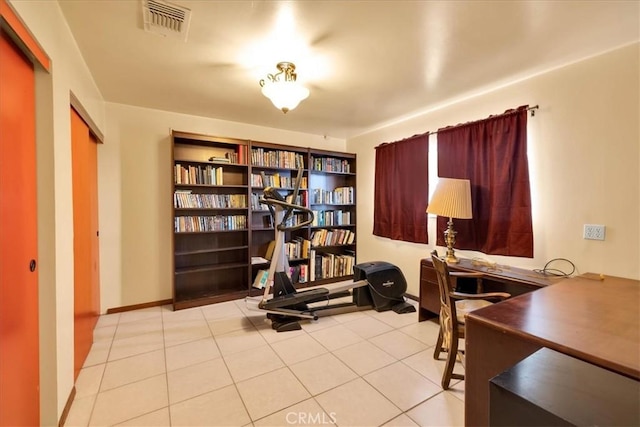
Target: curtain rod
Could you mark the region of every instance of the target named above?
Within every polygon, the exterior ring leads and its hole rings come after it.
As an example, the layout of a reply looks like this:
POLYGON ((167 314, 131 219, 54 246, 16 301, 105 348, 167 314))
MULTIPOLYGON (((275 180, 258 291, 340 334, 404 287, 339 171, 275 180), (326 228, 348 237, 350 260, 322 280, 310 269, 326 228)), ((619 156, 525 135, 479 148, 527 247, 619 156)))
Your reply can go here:
MULTIPOLYGON (((487 120, 487 119, 498 116, 502 116, 511 114, 515 114, 518 110, 519 109, 514 109, 514 110, 493 116, 491 116, 485 119, 481 119, 474 121, 463 123, 457 125, 445 127, 448 129, 455 128, 459 126, 464 126, 468 124, 473 123, 477 121, 487 120)), ((525 110, 530 112, 531 117, 535 117, 535 110, 539 109, 539 105, 534 105, 536 106, 527 107, 525 110)), ((438 130, 431 132, 428 134, 433 135, 438 134, 438 130)), ((440 129, 444 129, 446 128, 442 128, 440 129)))
MULTIPOLYGON (((410 137, 405 138, 401 140, 389 143, 382 143, 375 147, 376 149, 381 146, 388 144, 392 144, 396 142, 400 142, 414 137, 426 135, 436 135, 438 132, 438 130, 434 131, 428 131, 421 134, 417 134, 410 137)), ((531 117, 535 117, 535 110, 539 109, 539 105, 534 105, 525 109, 530 112, 531 117)), ((519 110, 514 108, 514 110, 497 115, 501 115, 514 114, 519 110)), ((466 122, 468 123, 462 123, 454 126, 450 126, 447 128, 454 128, 459 126, 463 126, 472 122, 466 122)), ((483 120, 487 120, 485 119, 481 119, 477 121, 483 120)), ((443 129, 445 128, 440 128, 443 129)))

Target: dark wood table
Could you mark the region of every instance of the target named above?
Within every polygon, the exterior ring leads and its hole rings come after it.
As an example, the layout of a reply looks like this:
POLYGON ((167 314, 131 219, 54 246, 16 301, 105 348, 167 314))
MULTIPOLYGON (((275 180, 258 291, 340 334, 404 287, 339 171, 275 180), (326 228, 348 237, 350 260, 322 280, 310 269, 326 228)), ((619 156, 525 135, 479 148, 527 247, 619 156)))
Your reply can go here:
POLYGON ((486 426, 489 421, 489 380, 543 347, 548 348, 620 374, 635 380, 640 380, 640 281, 609 276, 601 280, 599 275, 588 273, 584 275, 562 281, 470 313, 466 320, 465 424, 469 426, 486 426))
MULTIPOLYGON (((530 270, 502 265, 488 265, 476 260, 461 258, 458 264, 449 265, 450 271, 471 272, 483 272, 482 287, 480 291, 489 292, 506 292, 514 296, 534 291, 563 279, 551 275, 547 275, 530 270)), ((430 258, 421 259, 419 307, 419 321, 424 320, 438 316, 440 310, 439 291, 435 269, 430 258)), ((458 291, 476 293, 476 279, 468 279, 452 278, 452 283, 458 291)))

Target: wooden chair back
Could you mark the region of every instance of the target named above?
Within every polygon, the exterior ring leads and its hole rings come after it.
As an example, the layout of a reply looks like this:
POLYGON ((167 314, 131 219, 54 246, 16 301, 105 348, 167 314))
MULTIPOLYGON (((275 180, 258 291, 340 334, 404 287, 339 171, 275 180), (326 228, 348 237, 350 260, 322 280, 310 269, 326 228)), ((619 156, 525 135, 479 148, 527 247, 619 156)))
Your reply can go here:
POLYGON ((433 251, 431 255, 433 265, 436 272, 439 289, 440 309, 440 316, 439 316, 442 338, 442 347, 446 349, 450 349, 453 342, 457 343, 459 336, 459 328, 457 320, 457 316, 455 302, 451 295, 452 287, 449 269, 445 261, 439 257, 436 251, 433 251))

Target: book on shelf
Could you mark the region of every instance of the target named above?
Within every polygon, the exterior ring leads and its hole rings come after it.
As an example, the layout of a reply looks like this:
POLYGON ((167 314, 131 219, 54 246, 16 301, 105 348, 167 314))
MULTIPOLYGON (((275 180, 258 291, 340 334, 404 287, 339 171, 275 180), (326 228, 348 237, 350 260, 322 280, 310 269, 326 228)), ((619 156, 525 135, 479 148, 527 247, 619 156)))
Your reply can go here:
POLYGON ((263 219, 263 227, 268 229, 269 228, 274 228, 274 226, 273 217, 270 215, 264 215, 262 219, 263 219))
POLYGON ((341 210, 313 210, 314 219, 311 226, 321 226, 319 227, 338 225, 338 226, 347 225, 351 225, 351 214, 349 211, 341 210))
POLYGON ((252 265, 259 264, 268 264, 269 262, 269 260, 263 257, 257 256, 253 256, 252 255, 251 260, 252 265))
POLYGON ((300 264, 302 265, 290 266, 287 272, 287 274, 293 284, 304 283, 308 283, 308 269, 306 264, 300 264))
POLYGON ((350 254, 344 254, 318 253, 314 250, 311 250, 311 256, 309 266, 309 277, 311 281, 339 277, 348 276, 353 274, 353 268, 355 261, 355 257, 350 254))
POLYGON ((315 273, 315 272, 316 250, 312 249, 309 252, 309 262, 308 277, 310 281, 312 281, 316 280, 315 273))
POLYGON ((355 233, 346 229, 320 229, 313 232, 311 236, 311 247, 325 246, 350 245, 354 243, 355 239, 355 233))
POLYGON ((296 237, 285 244, 285 253, 289 259, 305 259, 309 257, 309 249, 311 245, 309 240, 305 239, 301 237, 296 237))
POLYGON ((313 190, 312 199, 312 203, 317 204, 332 204, 341 205, 339 204, 349 205, 354 204, 354 192, 353 187, 338 187, 332 191, 319 188, 313 190))
POLYGON ((223 185, 223 171, 222 167, 216 168, 210 165, 202 166, 184 165, 180 163, 176 163, 174 167, 174 184, 185 184, 189 185, 193 184, 204 185, 223 185))
POLYGON ((245 145, 239 145, 238 147, 237 154, 238 160, 237 158, 237 163, 243 164, 247 164, 247 146, 245 145))
POLYGON ((207 232, 214 231, 245 230, 247 226, 246 220, 246 216, 242 215, 230 215, 226 216, 222 215, 215 215, 213 216, 178 216, 174 217, 174 222, 175 232, 207 232))
POLYGON ((299 167, 304 165, 304 156, 299 153, 289 151, 273 150, 266 149, 259 147, 251 149, 251 164, 255 166, 261 166, 281 168, 292 169, 296 169, 299 167))
POLYGON ((271 240, 268 244, 267 249, 265 254, 265 258, 270 261, 272 259, 274 250, 275 248, 275 240, 271 240))
POLYGON ((255 288, 260 289, 264 289, 267 283, 269 275, 269 271, 265 269, 260 269, 257 273, 252 286, 255 288))
POLYGON ((231 163, 231 159, 228 157, 218 157, 214 156, 207 159, 211 162, 218 163, 231 163))
POLYGON ((320 171, 331 172, 350 173, 351 167, 348 160, 344 159, 332 158, 315 157, 311 156, 311 163, 313 170, 320 171))
POLYGON ((179 208, 247 208, 246 195, 242 194, 192 194, 191 190, 176 190, 174 193, 174 207, 179 208))

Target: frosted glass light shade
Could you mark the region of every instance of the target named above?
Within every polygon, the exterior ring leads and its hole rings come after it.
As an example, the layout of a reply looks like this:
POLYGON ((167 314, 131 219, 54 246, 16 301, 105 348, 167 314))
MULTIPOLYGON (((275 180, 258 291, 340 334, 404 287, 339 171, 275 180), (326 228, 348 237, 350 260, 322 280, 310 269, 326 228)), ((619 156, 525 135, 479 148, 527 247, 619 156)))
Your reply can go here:
POLYGON ((440 178, 427 208, 426 212, 438 215, 444 217, 462 219, 472 219, 472 206, 471 199, 470 180, 462 179, 444 178, 440 178))
POLYGON ((263 95, 270 99, 274 106, 285 113, 297 107, 302 100, 306 99, 309 95, 309 90, 294 81, 274 81, 276 82, 267 81, 262 88, 263 95))

